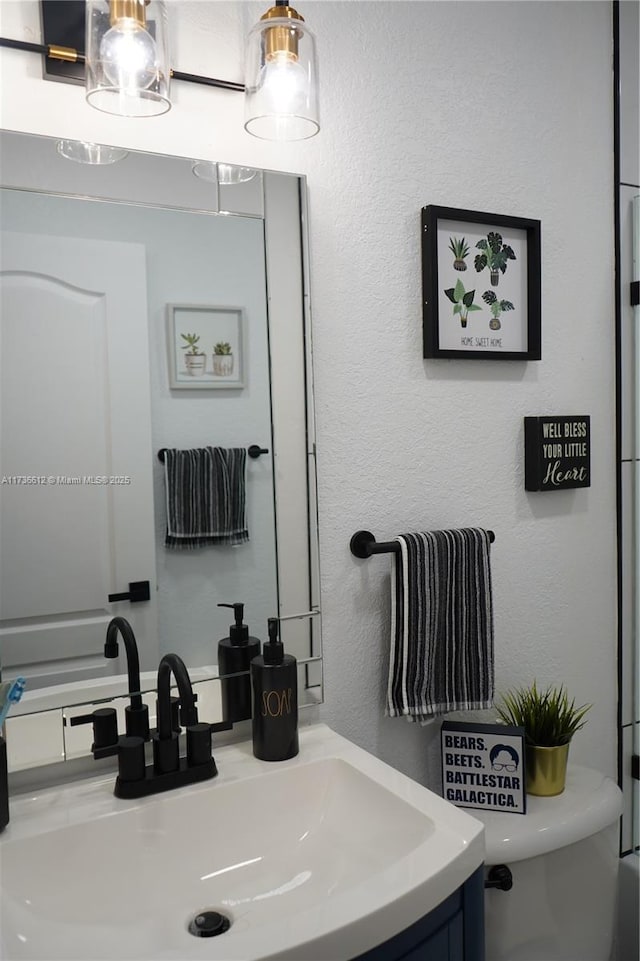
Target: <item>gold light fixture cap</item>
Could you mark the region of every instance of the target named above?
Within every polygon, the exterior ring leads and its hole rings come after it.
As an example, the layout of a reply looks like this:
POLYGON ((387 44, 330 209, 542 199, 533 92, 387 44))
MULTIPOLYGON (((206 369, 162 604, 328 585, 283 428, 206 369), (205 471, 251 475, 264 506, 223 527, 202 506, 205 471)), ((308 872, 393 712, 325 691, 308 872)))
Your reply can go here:
POLYGON ((123 19, 131 19, 136 21, 140 26, 144 27, 146 23, 145 5, 149 0, 110 0, 109 5, 110 22, 112 26, 119 21, 123 19))
POLYGON ((265 30, 265 59, 270 62, 284 54, 289 61, 298 61, 298 44, 300 33, 294 26, 295 22, 304 22, 304 18, 293 8, 288 6, 273 6, 262 16, 260 20, 281 19, 287 19, 291 21, 291 26, 282 24, 265 30))
POLYGON ((276 18, 286 18, 294 20, 298 20, 304 22, 304 18, 293 8, 289 6, 272 6, 261 18, 261 20, 276 18))

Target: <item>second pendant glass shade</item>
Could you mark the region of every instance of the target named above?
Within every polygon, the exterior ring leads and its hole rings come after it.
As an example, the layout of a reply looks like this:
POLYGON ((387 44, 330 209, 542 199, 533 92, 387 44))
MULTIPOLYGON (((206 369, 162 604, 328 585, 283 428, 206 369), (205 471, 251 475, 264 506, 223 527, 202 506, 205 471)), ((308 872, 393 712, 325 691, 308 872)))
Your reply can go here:
POLYGON ((91 105, 105 112, 122 116, 135 117, 155 116, 167 112, 171 106, 169 95, 170 68, 167 35, 167 20, 165 3, 160 0, 152 0, 148 3, 143 0, 88 0, 86 7, 86 98, 91 105))
POLYGON ((292 141, 306 139, 315 135, 319 129, 319 118, 315 38, 298 13, 289 6, 275 6, 269 10, 252 30, 248 38, 245 80, 245 129, 251 134, 262 139, 280 141, 292 141))

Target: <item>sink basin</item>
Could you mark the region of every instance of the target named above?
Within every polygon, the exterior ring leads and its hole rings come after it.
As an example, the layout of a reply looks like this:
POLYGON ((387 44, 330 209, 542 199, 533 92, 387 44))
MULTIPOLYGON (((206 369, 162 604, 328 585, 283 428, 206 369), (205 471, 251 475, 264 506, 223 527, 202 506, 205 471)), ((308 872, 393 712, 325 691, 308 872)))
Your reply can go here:
POLYGON ((13 801, 10 824, 0 844, 2 958, 79 959, 147 958, 272 959, 343 959, 355 956, 408 926, 447 897, 483 861, 482 824, 318 724, 301 732, 301 752, 297 759, 275 765, 254 760, 250 745, 232 745, 215 752, 220 776, 204 784, 131 803, 112 798, 112 778, 45 791, 38 797, 13 801), (228 931, 216 938, 194 938, 188 931, 190 920, 208 910, 223 913, 232 922, 228 931))

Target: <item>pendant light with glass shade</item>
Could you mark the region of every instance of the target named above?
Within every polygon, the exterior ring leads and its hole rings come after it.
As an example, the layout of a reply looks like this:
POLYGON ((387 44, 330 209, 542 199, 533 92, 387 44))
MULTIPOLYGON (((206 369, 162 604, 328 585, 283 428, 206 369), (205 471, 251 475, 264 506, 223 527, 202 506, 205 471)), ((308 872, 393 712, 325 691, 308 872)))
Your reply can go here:
POLYGON ((298 12, 287 4, 286 0, 276 0, 276 5, 270 8, 252 30, 248 38, 245 81, 245 129, 252 135, 265 140, 288 141, 308 139, 320 130, 319 119, 315 38, 298 12))
POLYGON ((131 117, 147 117, 161 114, 170 110, 169 83, 171 72, 168 53, 166 8, 163 0, 86 0, 86 97, 91 106, 108 113, 131 117))
MULTIPOLYGON (((301 15, 284 0, 277 0, 254 27, 248 37, 245 83, 177 71, 170 67, 166 5, 164 0, 85 0, 83 21, 79 19, 78 4, 57 0, 40 0, 42 11, 43 43, 0 37, 0 47, 13 48, 43 55, 45 79, 76 83, 85 81, 87 102, 99 110, 119 116, 136 118, 157 116, 171 109, 169 86, 171 80, 245 93, 245 129, 254 136, 267 140, 288 141, 307 139, 320 131, 315 39, 301 15), (86 35, 84 52, 78 39, 78 30, 86 35)), ((229 183, 240 182, 249 175, 236 169, 228 172, 229 183)), ((107 162, 88 152, 86 163, 107 162)))

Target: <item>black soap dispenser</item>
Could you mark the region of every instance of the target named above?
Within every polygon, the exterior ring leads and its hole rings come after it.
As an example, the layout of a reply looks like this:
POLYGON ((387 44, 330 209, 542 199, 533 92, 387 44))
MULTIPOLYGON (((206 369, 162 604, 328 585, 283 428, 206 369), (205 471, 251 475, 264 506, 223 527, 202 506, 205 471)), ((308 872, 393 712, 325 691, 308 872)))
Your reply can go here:
POLYGON ((278 636, 280 623, 276 617, 268 620, 269 641, 264 645, 263 654, 251 661, 251 681, 253 692, 253 706, 252 727, 254 756, 264 761, 282 761, 296 756, 299 750, 298 737, 297 668, 295 657, 284 653, 283 645, 278 636))
POLYGON ((234 723, 251 718, 251 683, 249 673, 251 661, 260 654, 261 643, 258 638, 250 637, 248 626, 243 623, 244 604, 240 602, 230 604, 219 603, 218 607, 228 607, 234 610, 235 624, 230 626, 229 635, 218 642, 218 668, 221 679, 221 692, 223 720, 234 723), (224 675, 239 675, 230 677, 224 675))

